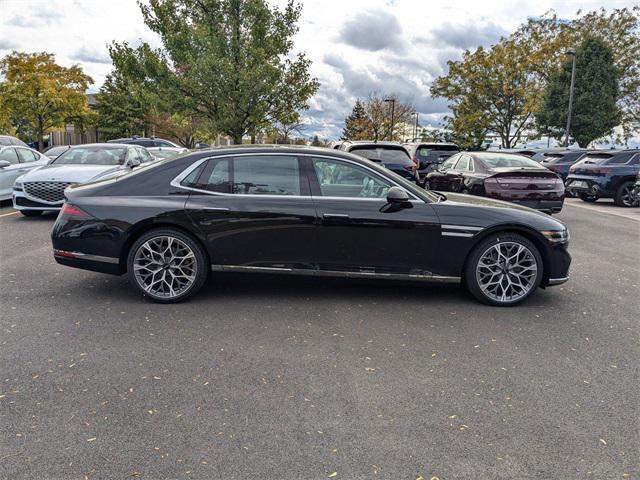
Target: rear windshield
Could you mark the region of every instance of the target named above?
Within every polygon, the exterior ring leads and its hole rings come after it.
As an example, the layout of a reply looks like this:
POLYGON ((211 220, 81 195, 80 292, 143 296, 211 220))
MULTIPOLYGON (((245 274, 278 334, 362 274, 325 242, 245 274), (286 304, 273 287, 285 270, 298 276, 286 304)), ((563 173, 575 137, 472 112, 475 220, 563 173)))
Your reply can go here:
POLYGON ((562 163, 572 163, 583 155, 585 154, 581 152, 570 152, 566 153, 550 153, 544 154, 544 162, 553 164, 562 163))
POLYGON ((419 160, 437 162, 445 160, 455 153, 459 152, 460 150, 456 145, 422 145, 416 150, 416 155, 419 160))
POLYGON ((588 154, 581 160, 585 164, 603 164, 614 157, 614 154, 597 153, 592 154, 588 154))
POLYGON ((124 164, 127 148, 119 147, 96 146, 94 147, 78 147, 72 148, 63 153, 55 159, 52 163, 57 165, 66 164, 89 165, 120 165, 124 164))
POLYGON ((350 150, 350 152, 375 162, 388 163, 396 163, 404 165, 410 165, 413 163, 407 152, 404 149, 386 146, 381 146, 375 147, 367 146, 365 147, 355 147, 350 150))
POLYGON ((545 169, 535 161, 525 156, 517 154, 484 153, 476 153, 475 155, 490 168, 517 167, 545 169))

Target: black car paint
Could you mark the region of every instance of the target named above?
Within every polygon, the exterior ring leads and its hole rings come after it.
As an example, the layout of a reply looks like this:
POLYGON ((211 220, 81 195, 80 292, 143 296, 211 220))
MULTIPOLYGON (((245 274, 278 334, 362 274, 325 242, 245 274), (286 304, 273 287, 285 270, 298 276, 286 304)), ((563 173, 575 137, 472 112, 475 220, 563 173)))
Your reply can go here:
POLYGON ((569 190, 577 194, 592 194, 598 198, 613 198, 622 184, 629 182, 635 182, 637 176, 640 171, 640 150, 608 151, 594 151, 592 156, 588 155, 572 166, 566 180, 566 185, 569 190), (589 158, 594 158, 598 156, 611 156, 600 163, 590 163, 589 158), (617 156, 628 156, 628 161, 624 163, 613 163, 617 156), (579 188, 574 185, 576 181, 586 182, 587 187, 579 188))
MULTIPOLYGON (((52 233, 53 250, 82 253, 76 259, 55 255, 56 261, 65 265, 116 274, 125 273, 128 249, 141 234, 153 227, 170 226, 192 234, 205 247, 211 265, 266 266, 276 269, 293 268, 310 272, 334 271, 379 274, 431 275, 456 282, 461 279, 465 259, 474 246, 489 235, 506 231, 522 233, 535 243, 543 256, 544 268, 543 286, 549 285, 549 279, 567 278, 570 259, 566 244, 552 244, 539 232, 565 228, 560 222, 544 214, 510 203, 466 195, 448 194, 446 200, 442 200, 373 163, 356 156, 327 149, 247 147, 197 152, 180 158, 158 162, 156 166, 116 178, 68 188, 66 192, 69 203, 80 208, 93 218, 88 219, 59 216, 52 233), (170 183, 194 162, 208 157, 269 154, 274 152, 298 156, 303 163, 311 155, 345 160, 362 165, 407 190, 414 198, 402 205, 373 200, 317 198, 317 179, 310 178, 311 197, 305 198, 200 194, 170 183), (466 227, 472 233, 467 237, 452 235, 460 231, 466 227), (341 217, 325 218, 326 213, 348 214, 349 218, 341 217), (96 256, 101 260, 83 259, 82 255, 96 256)), ((303 168, 307 176, 314 170, 303 168)))

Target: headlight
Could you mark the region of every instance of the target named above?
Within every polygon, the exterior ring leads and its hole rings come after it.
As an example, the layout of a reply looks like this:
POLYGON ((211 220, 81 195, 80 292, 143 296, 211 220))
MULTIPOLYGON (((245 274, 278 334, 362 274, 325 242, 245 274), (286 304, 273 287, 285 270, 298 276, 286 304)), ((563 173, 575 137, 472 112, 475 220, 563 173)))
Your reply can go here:
POLYGON ((556 230, 540 231, 546 237, 549 242, 553 244, 557 244, 568 243, 570 238, 569 232, 566 228, 562 230, 556 230))
POLYGON ((18 181, 16 181, 13 186, 13 189, 17 191, 23 191, 23 186, 22 182, 18 181))

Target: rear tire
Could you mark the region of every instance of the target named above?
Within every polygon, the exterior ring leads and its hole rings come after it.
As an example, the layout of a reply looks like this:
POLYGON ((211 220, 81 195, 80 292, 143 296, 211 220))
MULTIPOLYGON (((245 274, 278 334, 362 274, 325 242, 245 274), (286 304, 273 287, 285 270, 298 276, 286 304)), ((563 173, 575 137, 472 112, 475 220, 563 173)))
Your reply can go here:
POLYGON ((497 306, 514 306, 526 300, 539 286, 543 277, 543 263, 542 258, 536 246, 526 238, 520 235, 512 233, 498 234, 486 239, 476 246, 467 259, 464 272, 464 279, 466 287, 477 300, 488 305, 497 306))
POLYGON ((635 206, 635 203, 633 194, 634 182, 628 181, 622 184, 618 189, 614 197, 614 201, 615 205, 623 207, 631 207, 635 206))
POLYGON ((20 210, 20 213, 25 216, 28 217, 37 217, 41 215, 42 213, 42 211, 34 210, 20 210))
POLYGON ((583 193, 579 193, 578 196, 582 201, 589 203, 595 203, 598 199, 598 197, 596 196, 590 195, 583 193))
POLYGON ((199 291, 206 279, 210 268, 207 256, 200 244, 193 237, 178 230, 170 228, 161 228, 144 233, 132 246, 127 257, 127 272, 130 283, 145 296, 158 303, 175 303, 185 300, 199 291))

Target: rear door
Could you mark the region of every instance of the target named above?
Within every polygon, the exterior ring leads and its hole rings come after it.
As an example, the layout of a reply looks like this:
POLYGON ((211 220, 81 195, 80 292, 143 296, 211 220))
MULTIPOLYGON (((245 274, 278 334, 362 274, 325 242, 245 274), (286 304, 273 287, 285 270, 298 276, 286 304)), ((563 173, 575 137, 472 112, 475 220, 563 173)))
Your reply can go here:
POLYGON ((187 213, 206 240, 212 265, 258 268, 311 268, 315 239, 314 231, 316 216, 315 206, 309 192, 309 183, 301 168, 299 159, 295 155, 275 154, 247 154, 224 157, 215 157, 204 162, 183 180, 183 185, 192 190, 186 205, 187 213))
POLYGON ((376 274, 425 274, 431 271, 440 236, 440 224, 431 205, 417 198, 403 206, 389 204, 386 199, 389 188, 394 185, 391 181, 373 170, 347 160, 328 157, 306 157, 311 183, 311 189, 318 214, 317 244, 316 255, 320 269, 328 271, 345 271, 376 274))
POLYGON ((0 168, 0 198, 5 199, 10 198, 12 193, 14 181, 29 169, 20 163, 16 148, 12 147, 6 147, 1 149, 0 150, 0 161, 8 161, 9 165, 3 168, 0 168))

